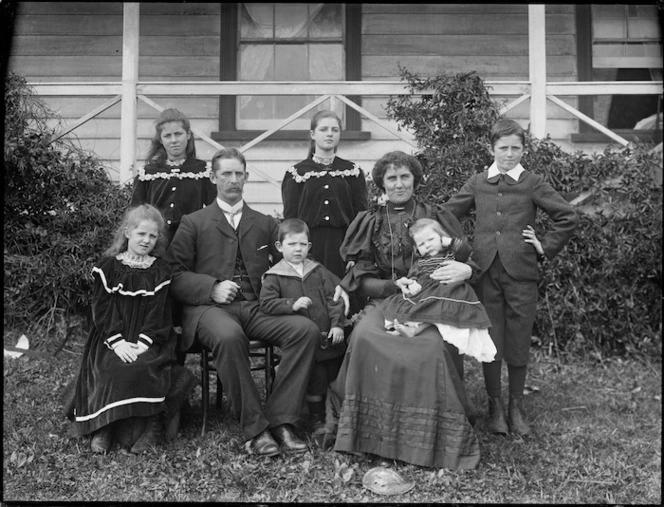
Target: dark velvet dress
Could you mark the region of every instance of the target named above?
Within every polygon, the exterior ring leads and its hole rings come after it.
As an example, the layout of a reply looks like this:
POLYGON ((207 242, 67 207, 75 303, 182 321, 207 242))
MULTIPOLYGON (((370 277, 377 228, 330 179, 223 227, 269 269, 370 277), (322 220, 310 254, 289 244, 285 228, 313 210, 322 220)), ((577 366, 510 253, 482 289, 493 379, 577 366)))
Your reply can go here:
POLYGON ((158 414, 166 408, 165 399, 171 383, 171 371, 175 358, 175 336, 172 330, 171 308, 168 293, 171 278, 169 264, 157 257, 151 266, 143 268, 131 267, 114 257, 104 257, 93 269, 94 284, 93 295, 93 324, 84 349, 72 406, 67 407, 66 411, 80 435, 87 435, 117 420, 136 416, 143 417, 158 414), (119 339, 134 343, 141 342, 149 347, 132 363, 124 363, 109 346, 119 339))
MULTIPOLYGON (((472 469, 479 463, 480 455, 478 439, 466 415, 467 401, 463 383, 454 365, 451 346, 442 339, 436 327, 429 327, 414 339, 387 333, 384 326, 384 316, 380 300, 374 300, 354 328, 338 377, 331 385, 328 397, 326 432, 336 434, 335 451, 369 453, 422 466, 456 469, 472 469)), ((413 262, 413 244, 407 233, 408 227, 419 218, 435 218, 456 237, 463 237, 461 226, 448 211, 411 201, 401 210, 396 210, 390 203, 374 212, 361 213, 349 228, 342 250, 344 257, 356 260, 356 265, 341 284, 348 289, 358 289, 363 276, 392 280, 406 275, 413 262)))
POLYGON ((216 188, 209 178, 209 169, 204 161, 189 156, 181 166, 170 166, 166 164, 158 164, 153 161, 140 168, 134 182, 131 205, 150 204, 159 209, 166 222, 167 242, 170 243, 180 223, 182 216, 203 208, 211 203, 216 197, 216 188))
POLYGON ((341 279, 344 275, 344 266, 339 251, 348 226, 358 213, 367 209, 367 186, 362 168, 351 162, 335 156, 331 165, 324 166, 309 158, 298 163, 286 171, 282 184, 282 198, 284 206, 284 218, 298 218, 306 222, 310 230, 311 252, 312 257, 341 279))

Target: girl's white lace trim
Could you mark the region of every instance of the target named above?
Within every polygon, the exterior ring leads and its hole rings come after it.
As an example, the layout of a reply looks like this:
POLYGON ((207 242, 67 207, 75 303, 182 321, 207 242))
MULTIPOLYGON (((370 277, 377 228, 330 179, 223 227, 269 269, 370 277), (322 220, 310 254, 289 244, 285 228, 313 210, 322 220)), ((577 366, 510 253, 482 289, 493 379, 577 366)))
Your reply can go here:
POLYGON ((149 267, 153 264, 157 257, 149 256, 150 255, 142 256, 133 256, 126 251, 116 254, 116 259, 120 261, 123 264, 133 268, 145 269, 149 267))
POLYGON ((151 174, 145 174, 145 166, 140 167, 138 171, 138 179, 142 181, 149 181, 159 179, 169 179, 173 178, 182 179, 192 179, 196 180, 209 178, 211 166, 209 161, 206 164, 206 171, 197 173, 185 172, 186 173, 174 172, 162 172, 151 174))
POLYGON ((294 166, 292 166, 286 171, 292 175, 294 180, 298 183, 303 183, 312 177, 320 178, 327 175, 334 177, 348 177, 352 176, 356 177, 360 175, 361 168, 357 164, 353 164, 353 169, 329 171, 309 171, 302 175, 299 174, 294 166))

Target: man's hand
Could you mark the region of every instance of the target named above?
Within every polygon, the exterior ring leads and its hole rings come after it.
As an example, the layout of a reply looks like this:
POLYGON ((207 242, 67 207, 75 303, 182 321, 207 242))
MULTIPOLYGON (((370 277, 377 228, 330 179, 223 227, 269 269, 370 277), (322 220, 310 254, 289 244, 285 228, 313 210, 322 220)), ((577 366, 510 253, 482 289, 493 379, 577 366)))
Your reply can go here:
POLYGON ((292 306, 293 311, 296 312, 302 309, 306 309, 307 308, 312 304, 312 300, 308 297, 300 297, 292 306))
POLYGON ((341 286, 337 285, 335 288, 335 292, 333 297, 333 301, 337 302, 341 296, 344 303, 344 315, 348 315, 350 304, 349 297, 347 293, 343 289, 341 286))
POLYGON ((228 304, 232 302, 235 298, 237 294, 240 287, 238 284, 230 280, 224 280, 224 281, 217 283, 213 286, 212 292, 210 297, 215 303, 222 304, 228 304))
POLYGON ((429 276, 433 279, 445 284, 463 281, 469 279, 472 275, 472 268, 467 264, 452 260, 448 260, 443 262, 441 267, 438 268, 429 276))
POLYGON ((336 345, 340 343, 344 340, 344 332, 342 328, 340 327, 332 327, 328 333, 328 338, 331 338, 332 342, 332 345, 336 345))
POLYGON ((136 360, 138 356, 137 352, 136 345, 123 340, 117 346, 112 349, 120 359, 125 363, 132 363, 136 360))

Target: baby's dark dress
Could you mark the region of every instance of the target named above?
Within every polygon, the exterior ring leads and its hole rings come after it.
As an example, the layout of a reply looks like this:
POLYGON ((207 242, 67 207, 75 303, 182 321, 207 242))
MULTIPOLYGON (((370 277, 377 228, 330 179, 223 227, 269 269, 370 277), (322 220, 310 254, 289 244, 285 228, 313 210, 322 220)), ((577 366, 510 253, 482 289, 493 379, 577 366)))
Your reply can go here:
POLYGON ((171 369, 175 359, 175 336, 172 330, 171 307, 168 292, 171 279, 169 264, 157 257, 150 266, 143 268, 131 267, 114 257, 104 257, 93 269, 94 282, 93 297, 93 325, 83 352, 83 357, 72 407, 67 407, 68 415, 74 422, 79 434, 87 435, 117 420, 135 416, 144 417, 157 414, 165 409, 165 398, 171 382, 171 369), (149 346, 133 363, 124 363, 110 347, 118 338, 133 343, 141 342, 149 346))
POLYGON ((386 327, 392 325, 396 319, 400 324, 411 325, 418 323, 435 324, 443 338, 457 347, 461 353, 471 355, 480 361, 491 362, 495 356, 496 350, 487 329, 491 324, 485 309, 472 288, 466 281, 444 284, 429 277, 446 260, 454 260, 453 252, 419 259, 410 270, 408 278, 416 280, 422 287, 421 291, 415 295, 395 294, 385 300, 384 312, 386 327))

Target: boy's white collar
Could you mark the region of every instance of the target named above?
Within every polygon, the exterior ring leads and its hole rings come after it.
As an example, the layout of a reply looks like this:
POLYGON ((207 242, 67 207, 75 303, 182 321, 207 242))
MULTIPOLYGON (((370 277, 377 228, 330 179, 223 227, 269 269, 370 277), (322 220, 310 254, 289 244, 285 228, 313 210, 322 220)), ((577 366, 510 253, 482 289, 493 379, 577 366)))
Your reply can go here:
MULTIPOLYGON (((525 170, 519 162, 512 170, 506 172, 505 174, 511 177, 514 181, 518 181, 521 174, 525 170)), ((488 169, 487 177, 491 178, 500 174, 501 174, 495 162, 488 169)))

